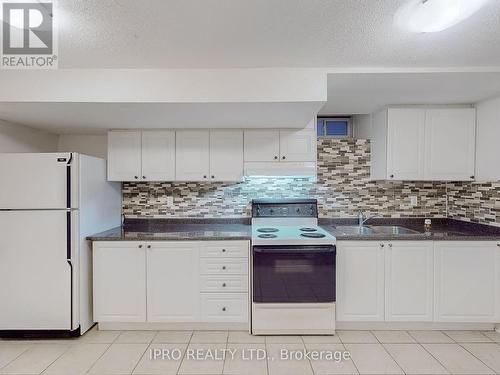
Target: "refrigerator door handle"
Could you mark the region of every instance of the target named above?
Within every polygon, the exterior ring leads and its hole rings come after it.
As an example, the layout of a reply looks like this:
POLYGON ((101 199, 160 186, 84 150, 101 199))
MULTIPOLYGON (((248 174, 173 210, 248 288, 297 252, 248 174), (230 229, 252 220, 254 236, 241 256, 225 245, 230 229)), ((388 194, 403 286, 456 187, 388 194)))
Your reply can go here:
POLYGON ((71 164, 73 156, 72 152, 70 155, 66 168, 66 188, 67 186, 66 193, 66 205, 69 210, 71 207, 71 198, 72 197, 71 190, 71 181, 72 183, 71 174, 71 164))

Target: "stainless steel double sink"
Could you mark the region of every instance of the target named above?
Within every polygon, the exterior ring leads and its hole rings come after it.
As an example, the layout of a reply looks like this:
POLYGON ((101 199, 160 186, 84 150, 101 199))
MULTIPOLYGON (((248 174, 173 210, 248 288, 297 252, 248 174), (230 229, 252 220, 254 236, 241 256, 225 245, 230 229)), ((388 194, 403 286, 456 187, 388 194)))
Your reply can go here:
POLYGON ((422 234, 422 232, 416 231, 405 227, 393 225, 370 225, 366 226, 350 225, 336 225, 335 230, 345 235, 385 235, 411 235, 422 234))

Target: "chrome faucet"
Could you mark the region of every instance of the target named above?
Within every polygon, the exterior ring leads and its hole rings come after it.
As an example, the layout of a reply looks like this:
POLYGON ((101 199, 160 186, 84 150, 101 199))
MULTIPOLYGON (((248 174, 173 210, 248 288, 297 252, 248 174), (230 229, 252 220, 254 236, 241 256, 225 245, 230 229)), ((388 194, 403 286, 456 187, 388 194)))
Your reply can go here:
POLYGON ((359 227, 361 227, 369 220, 373 218, 379 217, 382 215, 378 214, 375 214, 371 216, 365 216, 363 212, 363 211, 360 210, 358 213, 358 223, 359 227))

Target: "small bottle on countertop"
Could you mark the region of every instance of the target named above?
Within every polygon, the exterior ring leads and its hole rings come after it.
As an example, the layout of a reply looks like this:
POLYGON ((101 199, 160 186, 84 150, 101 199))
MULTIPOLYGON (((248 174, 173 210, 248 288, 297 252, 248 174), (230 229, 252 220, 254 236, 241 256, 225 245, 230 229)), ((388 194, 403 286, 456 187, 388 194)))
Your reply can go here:
POLYGON ((424 227, 426 232, 430 232, 432 228, 432 223, 431 219, 425 219, 424 223, 424 227))

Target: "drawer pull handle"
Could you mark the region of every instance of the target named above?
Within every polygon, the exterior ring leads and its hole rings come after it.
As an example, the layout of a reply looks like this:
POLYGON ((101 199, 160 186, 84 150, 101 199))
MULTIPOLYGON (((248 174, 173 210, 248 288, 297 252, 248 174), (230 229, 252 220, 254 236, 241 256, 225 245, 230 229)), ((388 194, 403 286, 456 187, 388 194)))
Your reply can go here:
POLYGON ((222 249, 222 252, 226 252, 226 249, 222 249))
POLYGON ((226 266, 222 266, 222 270, 226 270, 226 266))
POLYGON ((224 307, 223 306, 222 311, 226 311, 226 307, 224 307))
POLYGON ((222 287, 226 287, 226 283, 224 283, 223 282, 222 287))

